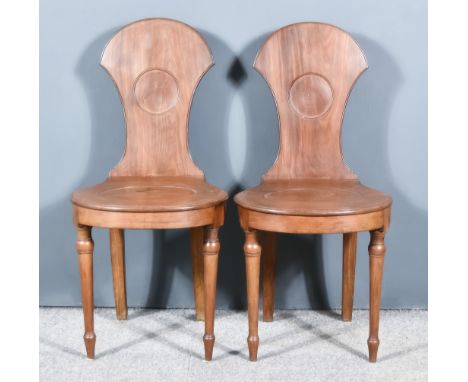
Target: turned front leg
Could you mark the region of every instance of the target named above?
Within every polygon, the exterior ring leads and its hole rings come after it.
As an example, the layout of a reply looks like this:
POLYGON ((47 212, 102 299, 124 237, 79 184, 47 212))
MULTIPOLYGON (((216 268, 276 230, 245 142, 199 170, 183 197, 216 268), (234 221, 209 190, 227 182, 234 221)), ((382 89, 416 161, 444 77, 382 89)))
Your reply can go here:
POLYGON ((258 330, 258 316, 260 265, 261 246, 259 244, 257 240, 257 232, 253 230, 245 230, 245 241, 244 248, 246 264, 247 288, 248 312, 249 332, 247 340, 249 351, 249 357, 251 361, 256 361, 259 343, 258 330))
POLYGON ((384 257, 386 249, 384 241, 385 234, 383 230, 376 230, 370 232, 371 237, 369 247, 370 285, 370 320, 368 344, 370 362, 376 362, 379 343, 378 330, 379 332, 379 316, 381 296, 382 279, 383 273, 384 257))
POLYGON ((93 290, 93 253, 94 245, 91 234, 91 227, 78 225, 77 228, 77 237, 76 246, 79 260, 80 276, 82 299, 82 306, 83 310, 85 331, 84 336, 84 341, 88 358, 93 359, 95 355, 95 345, 96 337, 94 331, 94 313, 93 290))
POLYGON ((212 356, 215 339, 214 332, 214 320, 215 310, 216 290, 218 261, 218 256, 220 248, 220 244, 218 238, 218 228, 210 227, 205 230, 205 241, 203 246, 204 268, 205 318, 205 333, 203 338, 205 351, 205 359, 208 361, 212 359, 212 356))

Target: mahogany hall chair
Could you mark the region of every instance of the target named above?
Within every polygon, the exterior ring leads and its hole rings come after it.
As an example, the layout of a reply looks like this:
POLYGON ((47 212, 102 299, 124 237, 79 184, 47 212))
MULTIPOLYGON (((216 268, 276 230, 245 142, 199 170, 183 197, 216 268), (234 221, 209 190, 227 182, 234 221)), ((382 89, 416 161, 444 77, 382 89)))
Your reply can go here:
POLYGON ((101 64, 112 78, 120 94, 124 110, 126 129, 126 150, 121 160, 103 183, 74 192, 72 196, 74 222, 77 229, 77 247, 79 262, 85 330, 84 339, 88 358, 94 358, 96 337, 94 332, 93 313, 93 242, 91 234, 92 227, 110 228, 110 249, 117 319, 127 319, 127 310, 125 280, 124 229, 165 229, 190 228, 194 291, 197 319, 205 321, 204 347, 206 360, 211 360, 214 342, 214 314, 219 246, 218 231, 224 220, 226 193, 205 182, 203 173, 192 161, 188 146, 188 120, 193 94, 201 78, 213 64, 211 52, 201 35, 188 25, 170 19, 146 19, 129 24, 115 34, 106 47, 102 55, 101 64))
POLYGON ((304 22, 287 26, 273 33, 266 41, 256 57, 254 67, 265 79, 271 88, 277 107, 280 129, 280 144, 276 161, 263 177, 260 185, 242 192, 235 196, 240 218, 240 223, 245 232, 245 250, 247 281, 249 333, 247 341, 251 361, 256 360, 259 341, 258 332, 258 312, 260 261, 261 256, 264 276, 263 280, 263 319, 270 322, 273 317, 275 257, 275 233, 316 234, 343 233, 342 320, 350 321, 352 316, 357 235, 358 231, 370 231, 370 332, 368 340, 369 360, 375 363, 379 344, 378 335, 382 277, 385 250, 384 237, 390 221, 391 198, 383 193, 364 186, 342 160, 341 133, 343 116, 348 97, 355 81, 367 67, 365 56, 357 44, 348 33, 334 26, 321 23, 304 22), (262 242, 257 237, 257 231, 265 231, 262 242))

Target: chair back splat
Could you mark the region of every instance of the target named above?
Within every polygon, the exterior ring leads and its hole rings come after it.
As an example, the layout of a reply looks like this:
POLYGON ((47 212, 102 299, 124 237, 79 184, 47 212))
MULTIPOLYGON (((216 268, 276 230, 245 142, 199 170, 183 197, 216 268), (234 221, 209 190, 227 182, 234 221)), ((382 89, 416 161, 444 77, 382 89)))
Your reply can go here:
POLYGON ((111 171, 110 176, 194 176, 203 178, 203 172, 193 163, 188 147, 188 120, 193 94, 200 80, 213 64, 212 56, 210 50, 199 33, 188 25, 168 19, 149 19, 137 21, 123 28, 110 41, 103 52, 101 64, 111 76, 119 91, 124 110, 127 134, 125 154, 119 164, 111 171))
POLYGON ((367 67, 366 59, 361 49, 348 33, 332 25, 308 22, 287 26, 272 34, 260 50, 253 66, 267 81, 275 98, 280 126, 280 142, 278 155, 274 164, 263 177, 263 180, 315 178, 322 179, 357 179, 356 175, 351 171, 343 161, 341 145, 341 129, 344 111, 350 92, 356 80, 367 67))

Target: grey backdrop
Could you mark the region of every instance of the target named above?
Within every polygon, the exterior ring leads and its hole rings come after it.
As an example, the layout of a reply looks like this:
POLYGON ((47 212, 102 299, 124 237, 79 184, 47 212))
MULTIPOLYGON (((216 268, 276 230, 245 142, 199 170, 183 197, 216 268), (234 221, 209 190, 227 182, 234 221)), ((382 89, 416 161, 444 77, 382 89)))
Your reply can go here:
MULTIPOLYGON (((277 151, 278 127, 273 99, 265 82, 252 68, 254 56, 267 35, 281 26, 300 21, 320 21, 335 24, 351 33, 366 53, 369 67, 353 90, 344 120, 343 145, 345 159, 365 184, 392 194, 394 201, 385 268, 382 306, 388 308, 427 307, 427 13, 425 1, 328 0, 250 1, 175 1, 133 0, 115 2, 111 0, 84 1, 41 0, 40 12, 40 304, 54 306, 74 306, 80 304, 79 278, 69 197, 74 189, 103 181, 112 166, 118 162, 124 149, 124 129, 121 105, 111 80, 99 65, 100 55, 107 41, 120 27, 137 19, 152 17, 169 17, 188 23, 200 31, 212 50, 216 64, 203 79, 195 96, 190 118, 190 147, 194 159, 205 172, 208 181, 234 194, 238 190, 257 184, 261 175, 273 162, 277 151)), ((130 306, 173 307, 193 307, 188 233, 183 230, 168 231, 126 231, 128 301, 130 306)), ((339 308, 341 296, 341 235, 305 236, 281 235, 277 268, 277 306, 285 308, 339 308)), ((229 202, 226 222, 221 234, 217 305, 221 308, 245 308, 245 278, 242 235, 233 203, 229 202)), ((95 228, 95 302, 97 306, 113 306, 112 284, 107 231, 95 228)), ((368 307, 368 233, 360 233, 358 240, 355 307, 368 307)))

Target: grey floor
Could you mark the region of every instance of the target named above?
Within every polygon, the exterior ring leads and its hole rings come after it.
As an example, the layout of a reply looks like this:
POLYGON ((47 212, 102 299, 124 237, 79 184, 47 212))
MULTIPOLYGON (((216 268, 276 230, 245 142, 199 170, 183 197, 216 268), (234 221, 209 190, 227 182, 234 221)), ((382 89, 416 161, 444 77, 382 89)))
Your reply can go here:
POLYGON ((375 365, 367 362, 368 311, 355 311, 352 323, 346 323, 339 320, 338 312, 302 311, 280 311, 276 313, 274 323, 259 323, 260 346, 258 363, 248 362, 246 342, 247 318, 246 312, 218 311, 215 324, 216 342, 212 362, 204 362, 202 341, 203 323, 194 321, 193 310, 130 310, 128 321, 116 321, 114 309, 95 309, 95 326, 97 337, 95 361, 87 360, 82 340, 83 328, 81 310, 74 308, 40 308, 40 381, 301 381, 427 381, 427 310, 381 311, 381 318, 379 360, 375 365))

